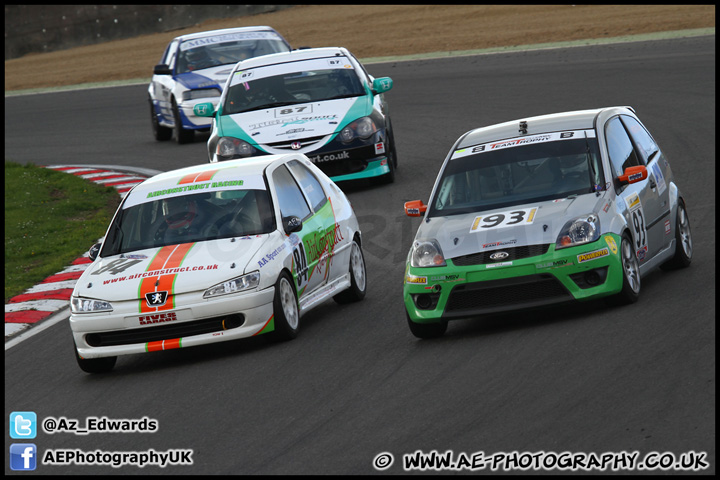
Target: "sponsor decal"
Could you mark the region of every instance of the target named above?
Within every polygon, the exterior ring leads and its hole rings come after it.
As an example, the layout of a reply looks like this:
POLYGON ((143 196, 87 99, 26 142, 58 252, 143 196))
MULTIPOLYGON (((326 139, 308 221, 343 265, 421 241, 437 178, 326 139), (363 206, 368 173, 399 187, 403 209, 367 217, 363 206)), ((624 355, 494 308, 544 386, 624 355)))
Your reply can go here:
POLYGON ((519 225, 529 225, 533 223, 538 207, 534 207, 529 209, 515 210, 501 212, 483 216, 477 216, 474 220, 469 233, 485 231, 492 229, 509 227, 519 225))
POLYGON ((409 274, 407 276, 406 274, 405 282, 409 284, 427 284, 427 277, 416 276, 409 274))
POLYGON ((647 253, 648 247, 646 246, 644 246, 638 250, 637 251, 636 253, 638 260, 643 261, 647 253))
POLYGON ((608 248, 603 248, 598 250, 578 255, 577 258, 577 262, 580 263, 597 259, 598 258, 604 257, 609 255, 609 251, 608 248))
POLYGON ((108 279, 103 281, 104 285, 136 279, 169 274, 173 274, 187 272, 217 270, 220 266, 217 264, 213 264, 209 265, 189 266, 175 268, 171 268, 144 272, 121 277, 108 279))
POLYGON ((665 228, 665 234, 668 235, 671 233, 671 224, 670 220, 665 220, 664 224, 665 228))
POLYGON ((350 152, 346 151, 343 151, 335 154, 317 155, 309 158, 311 162, 316 163, 320 163, 346 159, 350 158, 350 152))
POLYGON ((661 169, 657 161, 652 167, 652 172, 655 178, 658 189, 658 194, 661 196, 666 189, 666 183, 661 169))
POLYGON ((480 154, 485 152, 539 143, 568 140, 576 138, 579 136, 591 138, 595 138, 595 131, 591 129, 589 130, 583 130, 559 132, 538 135, 524 136, 497 142, 492 142, 468 147, 455 151, 452 156, 451 160, 469 155, 480 154))
POLYGON ((609 236, 605 236, 605 240, 613 254, 617 254, 618 250, 617 244, 616 243, 613 237, 609 236))
POLYGON ((438 281, 453 282, 464 281, 465 279, 466 278, 461 278, 459 274, 448 274, 450 275, 446 275, 430 276, 429 281, 433 282, 438 281))
POLYGON ((540 269, 549 268, 557 268, 572 265, 574 264, 570 262, 566 259, 560 259, 562 260, 557 260, 536 265, 536 268, 540 269))
POLYGON ((625 200, 627 204, 629 209, 637 208, 637 207, 641 206, 639 197, 637 193, 632 193, 632 194, 625 198, 625 200))
POLYGON ((161 313, 145 315, 137 317, 140 325, 149 325, 153 324, 169 322, 177 320, 177 316, 175 312, 169 312, 165 313, 161 313))
POLYGON ((331 114, 327 115, 305 116, 299 116, 292 118, 282 118, 274 120, 270 120, 251 124, 248 124, 248 130, 253 130, 280 125, 283 127, 290 125, 296 125, 319 121, 328 121, 337 120, 339 117, 335 114, 331 114))
POLYGON ((493 247, 499 247, 504 246, 513 245, 517 243, 517 242, 516 238, 512 240, 504 241, 500 242, 496 242, 484 244, 482 246, 483 249, 493 247))
POLYGON ((200 46, 204 46, 214 44, 242 40, 275 39, 280 39, 277 35, 271 32, 247 32, 243 33, 229 33, 220 35, 216 35, 187 41, 181 44, 180 49, 183 51, 200 46))
POLYGON ((385 147, 383 142, 380 142, 375 144, 375 154, 377 155, 386 153, 385 152, 385 147))
POLYGON ((487 263, 486 268, 494 268, 499 267, 510 266, 514 263, 511 261, 507 261, 509 262, 503 262, 492 264, 488 264, 487 263))

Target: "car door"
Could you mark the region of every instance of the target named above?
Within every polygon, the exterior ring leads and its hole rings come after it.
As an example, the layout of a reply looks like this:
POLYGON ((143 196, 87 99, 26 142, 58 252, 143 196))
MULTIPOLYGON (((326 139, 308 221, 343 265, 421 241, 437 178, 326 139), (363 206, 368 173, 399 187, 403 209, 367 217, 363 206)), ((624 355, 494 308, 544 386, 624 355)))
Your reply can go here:
MULTIPOLYGON (((651 228, 659 228, 657 224, 650 224, 657 216, 659 209, 659 200, 656 192, 652 190, 650 176, 644 180, 631 184, 621 185, 616 180, 614 187, 618 196, 618 200, 624 200, 625 207, 624 214, 632 232, 635 251, 640 265, 645 264, 658 249, 656 243, 653 239, 655 232, 651 228)), ((614 178, 621 176, 627 167, 644 165, 625 127, 618 116, 610 119, 605 126, 605 133, 609 157, 614 178)))
MULTIPOLYGON (((285 164, 281 164, 274 169, 271 174, 275 194, 283 225, 286 219, 293 216, 302 220, 302 229, 293 233, 298 235, 300 241, 293 247, 292 258, 292 273, 300 302, 305 297, 310 295, 325 283, 325 276, 318 273, 318 266, 322 253, 319 246, 319 239, 324 236, 327 222, 325 216, 312 210, 300 186, 285 164)), ((290 235, 286 230, 285 234, 290 235)))
MULTIPOLYGON (((172 122, 173 116, 171 108, 171 97, 175 82, 173 73, 169 75, 153 75, 153 83, 154 95, 158 103, 161 115, 168 122, 172 122)), ((160 63, 168 66, 171 72, 174 72, 175 68, 178 49, 179 44, 179 40, 173 40, 169 45, 160 63)))
POLYGON ((293 160, 287 163, 319 221, 323 226, 322 235, 313 241, 312 250, 319 253, 319 258, 314 275, 321 275, 326 279, 322 284, 333 280, 347 272, 346 261, 342 261, 338 264, 335 259, 340 243, 343 239, 341 229, 336 218, 333 206, 320 182, 310 170, 298 160, 293 160))
POLYGON ((671 178, 671 172, 668 164, 657 144, 644 126, 635 118, 622 114, 620 117, 633 142, 641 162, 646 165, 648 172, 648 182, 651 192, 648 192, 649 204, 646 210, 647 218, 647 228, 649 239, 649 255, 653 256, 666 247, 671 239, 671 215, 668 183, 666 179, 671 178))

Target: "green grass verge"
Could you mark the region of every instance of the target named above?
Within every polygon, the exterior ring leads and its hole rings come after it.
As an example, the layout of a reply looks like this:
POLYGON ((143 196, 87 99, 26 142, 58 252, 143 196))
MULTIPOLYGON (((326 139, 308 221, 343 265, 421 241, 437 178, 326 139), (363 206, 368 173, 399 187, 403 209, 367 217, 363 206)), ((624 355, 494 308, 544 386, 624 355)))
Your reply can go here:
POLYGON ((120 202, 120 197, 114 188, 102 186, 76 176, 32 165, 22 165, 5 161, 5 302, 46 278, 60 271, 85 252, 100 238, 104 236, 112 217, 120 202))

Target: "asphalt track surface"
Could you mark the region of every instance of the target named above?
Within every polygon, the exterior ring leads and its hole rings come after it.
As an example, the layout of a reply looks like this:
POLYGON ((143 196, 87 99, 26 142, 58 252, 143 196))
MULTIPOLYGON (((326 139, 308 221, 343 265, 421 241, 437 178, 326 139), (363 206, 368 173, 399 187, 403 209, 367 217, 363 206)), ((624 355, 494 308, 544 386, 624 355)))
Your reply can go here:
MULTIPOLYGON (((400 163, 394 185, 344 185, 362 226, 370 289, 363 303, 341 306, 330 301, 303 318, 298 339, 279 345, 267 344, 262 337, 167 352, 121 357, 112 373, 100 376, 83 374, 75 363, 69 326, 63 321, 5 351, 5 419, 8 432, 10 411, 35 411, 40 421, 48 417, 76 419, 84 426, 88 417, 158 420, 159 429, 152 433, 39 434, 33 442, 41 453, 60 448, 110 452, 192 449, 192 466, 38 466, 36 473, 71 474, 403 474, 403 455, 418 451, 461 454, 509 452, 639 452, 704 453, 708 468, 697 473, 715 473, 715 35, 707 37, 368 65, 372 75, 393 77, 395 87, 388 94, 400 163), (644 278, 641 300, 632 306, 609 308, 601 301, 450 323, 446 336, 433 341, 417 341, 407 329, 401 294, 405 258, 419 220, 403 216, 404 201, 427 198, 440 165, 455 138, 471 128, 539 114, 612 105, 632 105, 659 142, 686 197, 694 239, 694 261, 689 269, 669 273, 657 271, 644 278), (396 461, 381 473, 372 466, 376 454, 390 452, 396 461)), ((205 136, 188 145, 155 142, 151 137, 145 85, 5 98, 5 159, 40 164, 101 164, 166 170, 206 162, 205 136)), ((6 435, 6 452, 14 441, 6 435)))

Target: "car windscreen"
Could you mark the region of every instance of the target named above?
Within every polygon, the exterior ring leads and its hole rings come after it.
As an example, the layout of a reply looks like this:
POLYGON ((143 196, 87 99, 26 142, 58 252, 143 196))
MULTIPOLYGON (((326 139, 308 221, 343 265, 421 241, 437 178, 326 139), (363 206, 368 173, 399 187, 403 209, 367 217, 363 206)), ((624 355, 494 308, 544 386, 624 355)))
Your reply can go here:
POLYGON ((448 162, 430 204, 430 216, 445 216, 486 210, 525 203, 549 200, 594 192, 605 188, 597 140, 594 135, 588 139, 582 133, 562 140, 559 133, 536 137, 537 144, 527 137, 479 145, 456 151, 448 162))
POLYGON ((278 35, 272 32, 245 32, 243 33, 230 33, 195 39, 187 40, 180 45, 177 67, 177 74, 184 73, 220 65, 233 64, 246 59, 263 55, 291 51, 286 42, 278 35))
MULTIPOLYGON (((237 72, 248 76, 243 81, 238 83, 232 82, 228 90, 222 110, 222 115, 227 115, 268 108, 290 105, 361 96, 367 94, 355 70, 351 68, 323 68, 314 70, 296 71, 271 75, 266 72, 237 72)), ((311 113, 310 110, 297 110, 293 113, 311 113)))
POLYGON ((120 211, 116 216, 110 228, 101 253, 102 257, 151 248, 184 243, 261 234, 273 231, 276 227, 274 215, 267 190, 249 190, 228 190, 173 196, 134 205, 120 211))

